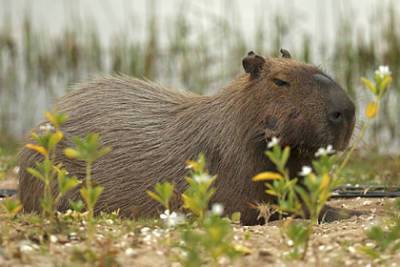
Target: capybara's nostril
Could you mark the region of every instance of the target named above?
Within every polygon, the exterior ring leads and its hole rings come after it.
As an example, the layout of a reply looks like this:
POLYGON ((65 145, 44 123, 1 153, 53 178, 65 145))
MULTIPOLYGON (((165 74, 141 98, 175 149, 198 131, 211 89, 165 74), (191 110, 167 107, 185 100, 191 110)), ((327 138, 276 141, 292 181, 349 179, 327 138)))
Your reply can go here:
POLYGON ((335 123, 341 123, 343 121, 344 117, 342 112, 338 111, 333 111, 335 112, 332 112, 328 115, 329 119, 330 122, 335 123))

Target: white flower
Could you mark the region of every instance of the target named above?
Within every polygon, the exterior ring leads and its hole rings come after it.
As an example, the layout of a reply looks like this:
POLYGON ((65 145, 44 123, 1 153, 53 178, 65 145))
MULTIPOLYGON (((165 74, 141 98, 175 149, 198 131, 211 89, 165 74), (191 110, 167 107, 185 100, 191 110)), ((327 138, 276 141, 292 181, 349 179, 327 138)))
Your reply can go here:
POLYGON ((216 215, 222 216, 221 215, 223 214, 224 210, 224 206, 222 204, 218 203, 214 203, 212 206, 211 212, 216 215))
POLYGON ((385 66, 381 65, 382 66, 379 66, 378 70, 375 71, 375 74, 379 76, 381 78, 385 78, 383 77, 387 76, 391 75, 391 70, 390 72, 389 66, 385 66))
POLYGON ((125 251, 125 255, 128 256, 135 256, 137 253, 137 251, 132 248, 127 248, 125 251))
POLYGON ((267 147, 270 148, 271 148, 279 144, 280 139, 276 137, 272 137, 271 141, 269 143, 268 141, 267 147))
POLYGON ((19 243, 19 248, 20 252, 24 253, 25 252, 30 252, 34 250, 39 248, 36 244, 32 244, 31 242, 24 240, 19 243))
POLYGON ((211 178, 211 176, 207 174, 201 174, 199 175, 194 175, 193 178, 197 183, 204 183, 208 182, 211 178))
POLYGON ((312 171, 312 168, 309 166, 303 166, 301 172, 298 174, 301 176, 305 176, 309 175, 312 171))
POLYGON ((154 229, 152 232, 153 236, 157 237, 157 238, 161 237, 164 233, 164 230, 160 229, 154 229))
POLYGON ((183 214, 181 214, 174 212, 171 213, 169 210, 165 210, 165 212, 164 213, 160 215, 160 217, 168 227, 174 227, 185 222, 185 218, 183 214))
POLYGON ((327 148, 319 148, 317 152, 315 154, 316 157, 319 157, 329 155, 335 153, 335 150, 334 150, 332 145, 328 145, 327 148))
POLYGON ((140 232, 141 230, 141 234, 145 235, 146 234, 150 231, 150 228, 148 227, 145 227, 141 228, 140 232))
POLYGON ((53 235, 50 235, 49 240, 50 238, 50 242, 55 243, 59 240, 58 239, 57 236, 53 235))
POLYGON ((77 238, 77 234, 78 233, 73 232, 69 233, 70 240, 71 239, 76 239, 77 238))
POLYGON ((50 123, 45 123, 47 124, 41 125, 39 126, 39 130, 47 132, 52 131, 55 129, 50 123))
POLYGON ((27 244, 21 244, 19 248, 21 252, 29 252, 33 250, 33 247, 27 244))
POLYGON ((18 174, 20 170, 20 168, 21 167, 17 166, 13 168, 13 172, 16 174, 18 174))

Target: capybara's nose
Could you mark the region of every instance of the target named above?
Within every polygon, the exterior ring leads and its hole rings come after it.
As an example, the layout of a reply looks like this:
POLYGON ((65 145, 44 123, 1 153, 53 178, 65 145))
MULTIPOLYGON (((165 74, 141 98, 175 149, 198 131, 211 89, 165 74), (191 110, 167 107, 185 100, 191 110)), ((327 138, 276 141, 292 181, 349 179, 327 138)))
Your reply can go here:
POLYGON ((344 117, 343 112, 341 111, 334 111, 332 112, 328 115, 328 117, 329 121, 336 124, 337 123, 341 123, 343 121, 344 117))
POLYGON ((335 95, 331 100, 330 106, 328 109, 328 119, 330 123, 335 124, 340 124, 344 122, 348 122, 349 123, 353 122, 353 121, 355 117, 355 107, 353 103, 344 91, 340 88, 332 88, 331 90, 336 90, 338 91, 333 94, 335 95))
POLYGON ((323 96, 327 101, 327 118, 330 123, 335 125, 340 124, 346 122, 350 124, 354 122, 355 116, 355 108, 354 104, 351 100, 347 94, 338 84, 328 77, 320 73, 316 73, 313 77, 315 81, 319 84, 319 88, 323 96))

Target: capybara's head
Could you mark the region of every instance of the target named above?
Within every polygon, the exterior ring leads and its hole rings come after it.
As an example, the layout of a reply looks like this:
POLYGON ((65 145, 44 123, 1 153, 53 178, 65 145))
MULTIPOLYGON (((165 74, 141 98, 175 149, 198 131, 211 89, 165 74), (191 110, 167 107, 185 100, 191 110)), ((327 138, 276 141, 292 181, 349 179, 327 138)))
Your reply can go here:
POLYGON ((265 141, 269 140, 274 136, 279 137, 281 146, 288 145, 295 151, 305 154, 313 155, 318 148, 331 145, 337 150, 343 150, 347 145, 352 134, 355 122, 355 106, 343 89, 329 76, 316 67, 293 60, 287 50, 281 50, 282 58, 264 58, 251 52, 243 59, 243 67, 249 75, 248 79, 249 84, 248 88, 254 95, 261 108, 259 118, 264 131, 265 141))

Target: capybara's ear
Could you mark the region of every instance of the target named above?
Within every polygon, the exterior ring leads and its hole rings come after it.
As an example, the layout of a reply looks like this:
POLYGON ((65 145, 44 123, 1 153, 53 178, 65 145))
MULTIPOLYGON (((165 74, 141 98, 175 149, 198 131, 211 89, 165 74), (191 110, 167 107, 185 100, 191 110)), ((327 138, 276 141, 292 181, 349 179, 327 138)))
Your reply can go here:
POLYGON ((257 55, 252 51, 250 51, 246 57, 242 60, 242 64, 244 68, 245 72, 250 74, 252 78, 256 78, 258 77, 263 66, 265 62, 266 62, 264 58, 258 55, 257 55))
POLYGON ((291 55, 288 50, 281 48, 280 51, 282 57, 285 58, 291 58, 291 55))

